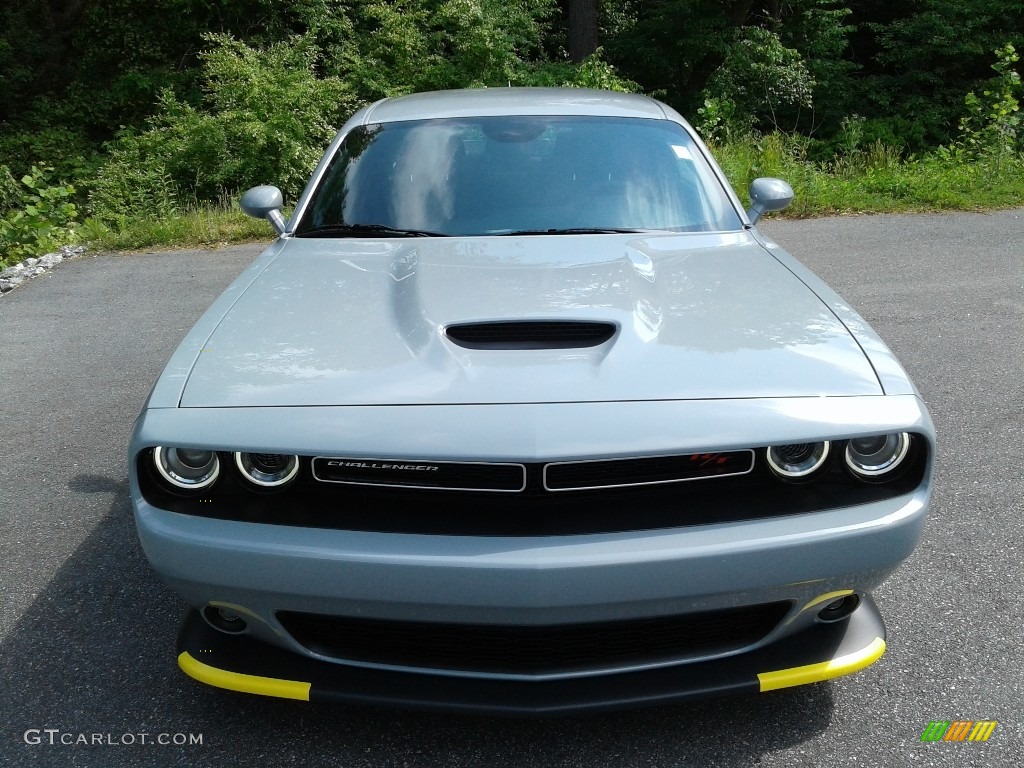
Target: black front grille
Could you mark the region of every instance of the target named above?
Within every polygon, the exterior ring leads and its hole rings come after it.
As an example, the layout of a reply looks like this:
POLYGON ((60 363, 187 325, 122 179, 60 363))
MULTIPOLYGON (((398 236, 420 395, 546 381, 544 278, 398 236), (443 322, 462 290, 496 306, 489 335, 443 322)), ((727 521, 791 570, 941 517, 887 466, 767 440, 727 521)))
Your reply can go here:
POLYGON ((339 457, 315 457, 312 462, 313 477, 321 482, 360 485, 472 491, 574 491, 648 485, 742 475, 753 471, 755 459, 753 450, 744 450, 628 459, 592 460, 529 465, 533 475, 542 477, 540 487, 530 488, 527 479, 527 465, 512 463, 457 462, 339 457))
POLYGON ((489 322, 453 325, 446 327, 445 332, 448 338, 460 346, 475 349, 547 349, 580 348, 596 346, 608 340, 614 335, 616 328, 614 324, 601 322, 559 321, 516 321, 512 322, 489 322))
POLYGON ((753 470, 755 453, 751 450, 707 453, 645 458, 551 463, 544 467, 544 487, 551 491, 590 489, 637 485, 647 485, 746 474, 753 470))
POLYGON ((762 639, 778 624, 790 606, 785 602, 677 616, 612 622, 548 626, 502 626, 390 621, 327 616, 285 611, 276 616, 296 641, 311 651, 334 659, 397 666, 499 674, 549 674, 662 662, 741 649, 762 639))

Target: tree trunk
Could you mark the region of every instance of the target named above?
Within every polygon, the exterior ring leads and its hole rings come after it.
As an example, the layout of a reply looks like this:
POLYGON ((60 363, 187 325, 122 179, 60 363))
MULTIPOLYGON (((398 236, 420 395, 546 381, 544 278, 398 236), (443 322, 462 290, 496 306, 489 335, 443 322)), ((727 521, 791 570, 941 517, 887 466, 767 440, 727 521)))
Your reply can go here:
POLYGON ((572 62, 579 62, 595 52, 598 46, 598 13, 597 0, 568 0, 568 40, 569 56, 572 62))
MULTIPOLYGON (((727 9, 727 13, 734 27, 740 27, 745 24, 752 8, 753 4, 753 0, 728 0, 726 3, 727 9)), ((776 2, 775 6, 777 9, 778 5, 776 2)))

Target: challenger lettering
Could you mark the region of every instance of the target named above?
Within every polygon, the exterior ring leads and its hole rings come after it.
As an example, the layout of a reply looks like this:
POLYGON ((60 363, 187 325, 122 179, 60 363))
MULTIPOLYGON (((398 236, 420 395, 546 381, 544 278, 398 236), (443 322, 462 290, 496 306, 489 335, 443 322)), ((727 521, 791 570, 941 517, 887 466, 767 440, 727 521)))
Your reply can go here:
POLYGON ((336 460, 331 460, 327 462, 328 466, 347 468, 372 469, 406 471, 411 471, 434 472, 439 470, 438 465, 412 464, 404 464, 369 462, 336 460))

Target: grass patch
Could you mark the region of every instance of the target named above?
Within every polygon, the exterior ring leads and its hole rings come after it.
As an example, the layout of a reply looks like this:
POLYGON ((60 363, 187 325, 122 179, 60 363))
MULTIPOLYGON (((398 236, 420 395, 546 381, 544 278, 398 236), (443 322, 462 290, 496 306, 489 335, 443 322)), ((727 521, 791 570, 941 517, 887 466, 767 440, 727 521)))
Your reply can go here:
POLYGON ((180 214, 161 217, 142 217, 124 218, 113 224, 87 219, 79 230, 91 250, 110 251, 161 248, 207 248, 236 243, 270 239, 275 235, 268 222, 248 217, 239 210, 223 205, 193 207, 180 214))
POLYGON ((782 215, 795 218, 837 214, 958 210, 973 211, 1024 207, 1024 158, 1011 155, 997 155, 969 158, 955 151, 943 150, 922 158, 902 158, 898 150, 879 143, 851 151, 824 162, 815 162, 807 158, 807 142, 799 137, 774 134, 768 136, 717 146, 712 150, 737 193, 745 200, 750 181, 760 176, 773 176, 788 180, 795 192, 794 202, 782 215))

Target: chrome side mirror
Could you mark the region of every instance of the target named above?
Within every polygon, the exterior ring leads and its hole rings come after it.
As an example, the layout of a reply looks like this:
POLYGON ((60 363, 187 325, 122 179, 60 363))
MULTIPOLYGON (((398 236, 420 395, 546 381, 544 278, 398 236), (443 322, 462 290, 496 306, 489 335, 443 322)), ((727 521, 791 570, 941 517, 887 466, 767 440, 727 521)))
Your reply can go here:
POLYGON ((752 207, 746 212, 752 224, 756 224, 765 212, 782 210, 789 206, 795 196, 792 187, 786 182, 777 178, 764 177, 753 180, 748 191, 752 207))
POLYGON ((283 195, 277 187, 268 185, 262 185, 249 189, 242 197, 240 203, 243 212, 254 218, 267 219, 279 235, 284 234, 286 227, 286 221, 281 211, 283 204, 283 195))

